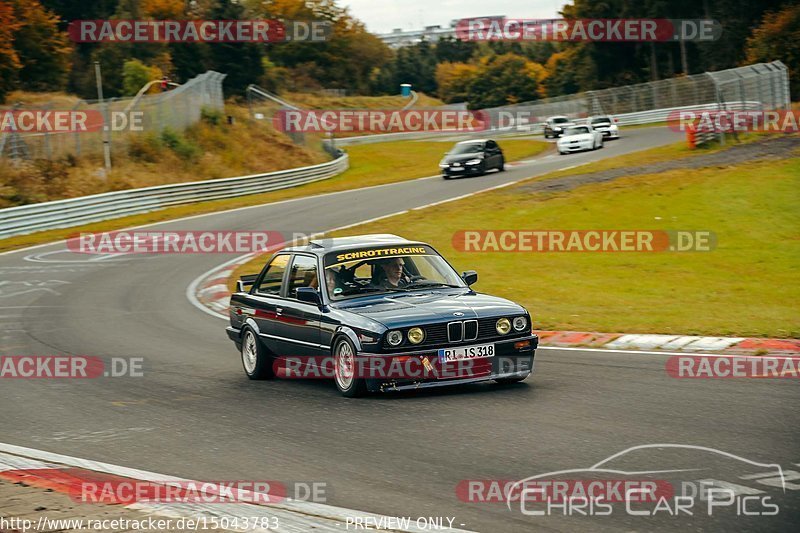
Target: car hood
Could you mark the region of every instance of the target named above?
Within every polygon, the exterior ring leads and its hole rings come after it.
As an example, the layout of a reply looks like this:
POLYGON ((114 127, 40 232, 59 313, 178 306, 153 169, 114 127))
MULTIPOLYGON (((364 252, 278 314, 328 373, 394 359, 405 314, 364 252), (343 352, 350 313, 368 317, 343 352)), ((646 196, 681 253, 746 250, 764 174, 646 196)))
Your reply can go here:
POLYGON ((465 154, 445 155, 443 159, 443 163, 464 162, 473 159, 483 159, 483 154, 477 153, 471 154, 465 154))
POLYGON ((553 126, 551 127, 563 129, 567 127, 570 127, 576 125, 575 123, 571 122, 564 122, 566 123, 561 123, 553 124, 553 126))
POLYGON ((503 316, 524 313, 524 307, 503 298, 465 291, 417 291, 406 293, 393 293, 380 298, 369 298, 347 303, 339 308, 368 318, 378 322, 389 328, 398 328, 463 319, 503 316), (462 317, 455 314, 462 313, 462 317))
POLYGON ((593 140, 593 135, 589 133, 584 134, 572 135, 560 138, 558 142, 561 143, 566 143, 572 141, 589 141, 593 140))

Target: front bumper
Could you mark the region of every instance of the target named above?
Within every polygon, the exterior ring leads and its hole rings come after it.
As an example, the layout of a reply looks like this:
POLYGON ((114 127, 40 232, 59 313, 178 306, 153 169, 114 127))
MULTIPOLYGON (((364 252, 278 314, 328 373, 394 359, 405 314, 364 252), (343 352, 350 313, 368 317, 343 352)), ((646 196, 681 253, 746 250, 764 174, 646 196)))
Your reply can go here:
POLYGON ((558 150, 561 152, 573 152, 589 150, 593 148, 593 144, 592 141, 582 141, 574 143, 566 143, 558 145, 558 150))
POLYGON ((459 385, 482 382, 506 378, 523 378, 531 374, 534 369, 535 350, 538 346, 538 336, 532 335, 494 343, 496 356, 464 362, 472 364, 447 369, 438 365, 438 348, 430 348, 423 350, 394 354, 362 353, 358 355, 363 358, 378 357, 383 358, 426 357, 436 365, 434 378, 404 376, 397 378, 366 378, 367 389, 374 392, 384 392, 459 385), (527 342, 527 346, 520 348, 516 347, 527 342))
POLYGON ((475 175, 481 173, 483 165, 480 164, 476 165, 463 165, 459 167, 450 166, 448 167, 440 167, 442 174, 446 176, 456 176, 475 175))

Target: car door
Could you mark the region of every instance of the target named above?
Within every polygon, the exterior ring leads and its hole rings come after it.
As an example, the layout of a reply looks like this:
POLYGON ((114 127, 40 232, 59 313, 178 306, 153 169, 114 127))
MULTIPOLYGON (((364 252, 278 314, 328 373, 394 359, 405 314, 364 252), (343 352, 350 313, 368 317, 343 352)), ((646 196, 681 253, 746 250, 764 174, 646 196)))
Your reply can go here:
POLYGON ((500 166, 500 151, 498 145, 493 141, 487 141, 486 148, 489 160, 488 161, 487 167, 492 168, 500 166))
POLYGON ((253 310, 252 318, 258 326, 261 339, 266 347, 274 354, 279 355, 281 348, 277 341, 278 321, 277 323, 278 309, 282 307, 282 292, 284 283, 291 257, 290 254, 280 254, 275 256, 265 268, 257 280, 249 296, 249 300, 253 310))
POLYGON ((276 309, 275 327, 274 331, 275 339, 279 352, 283 355, 305 357, 322 355, 322 350, 320 343, 320 329, 321 311, 316 304, 302 302, 297 299, 297 289, 301 287, 310 287, 318 289, 320 285, 318 259, 315 255, 295 254, 291 262, 285 281, 285 289, 283 296, 276 309))

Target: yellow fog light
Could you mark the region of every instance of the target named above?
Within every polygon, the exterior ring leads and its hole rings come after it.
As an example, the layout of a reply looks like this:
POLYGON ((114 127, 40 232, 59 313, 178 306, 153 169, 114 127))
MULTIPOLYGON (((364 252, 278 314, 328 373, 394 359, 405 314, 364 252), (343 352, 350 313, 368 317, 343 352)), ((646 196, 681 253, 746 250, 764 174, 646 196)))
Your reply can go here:
POLYGON ((418 327, 414 327, 409 330, 407 335, 409 341, 413 344, 417 344, 421 343, 424 339, 425 335, 423 330, 418 327))
POLYGON ((500 318, 496 323, 496 328, 497 332, 501 335, 505 335, 509 333, 511 329, 511 322, 506 318, 500 318))

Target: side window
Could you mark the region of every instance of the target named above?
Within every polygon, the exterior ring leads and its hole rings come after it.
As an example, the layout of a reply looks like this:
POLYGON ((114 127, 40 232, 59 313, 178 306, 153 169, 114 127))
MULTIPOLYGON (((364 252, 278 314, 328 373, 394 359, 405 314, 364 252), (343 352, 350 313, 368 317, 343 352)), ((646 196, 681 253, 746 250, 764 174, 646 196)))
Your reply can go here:
POLYGON ((279 295, 283 279, 284 274, 288 266, 290 256, 285 254, 275 257, 268 267, 257 289, 258 293, 273 295, 279 295))
POLYGON ((493 151, 497 149, 497 144, 493 141, 488 141, 486 146, 488 150, 489 150, 493 151))
POLYGON ((287 297, 292 298, 297 298, 297 289, 301 287, 306 287, 319 288, 319 280, 317 276, 317 262, 316 258, 298 255, 294 259, 292 265, 289 278, 289 284, 287 293, 287 297))

